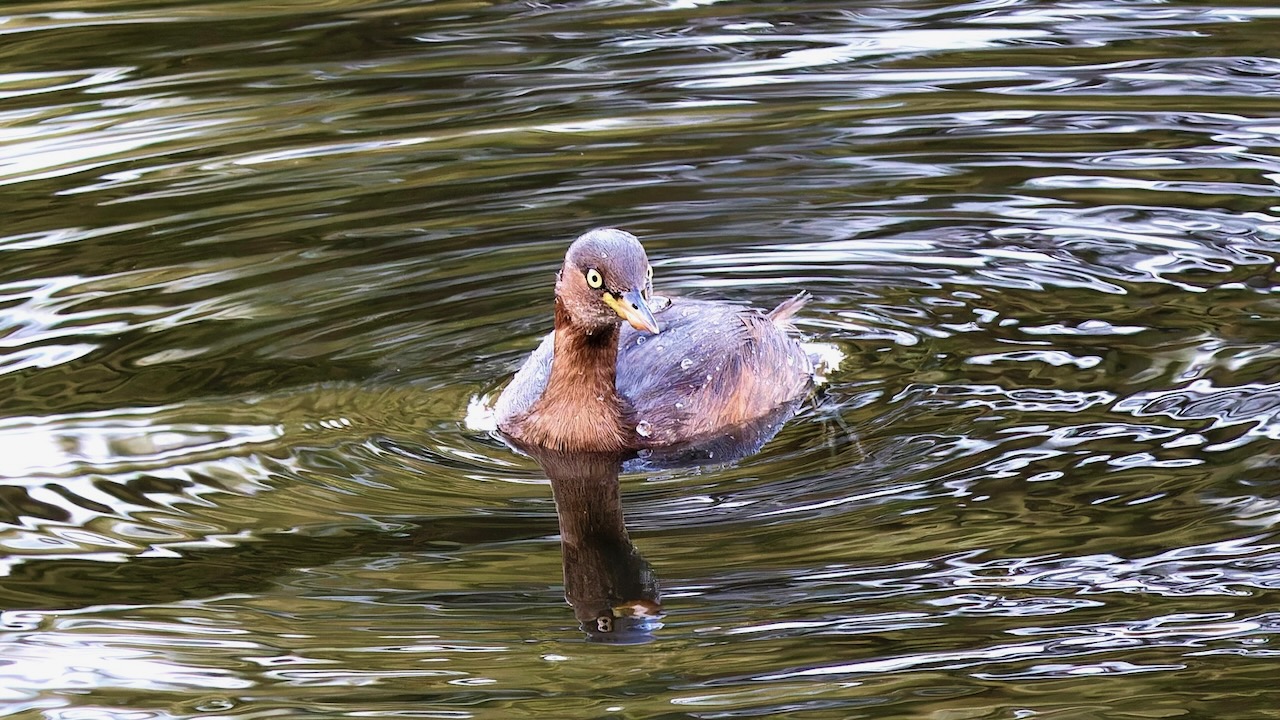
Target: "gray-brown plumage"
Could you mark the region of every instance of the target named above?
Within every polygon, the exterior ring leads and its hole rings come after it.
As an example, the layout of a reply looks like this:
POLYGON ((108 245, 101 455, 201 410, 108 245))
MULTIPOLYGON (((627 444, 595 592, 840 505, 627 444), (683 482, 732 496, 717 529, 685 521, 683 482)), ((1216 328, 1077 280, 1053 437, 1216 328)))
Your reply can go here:
POLYGON ((651 271, 644 249, 632 234, 610 228, 582 234, 570 247, 556 281, 555 328, 525 362, 499 398, 495 410, 499 429, 518 443, 559 450, 591 452, 663 448, 700 442, 751 422, 803 397, 812 383, 812 363, 797 341, 788 335, 789 319, 808 299, 803 292, 766 314, 748 307, 683 298, 651 299, 651 271))

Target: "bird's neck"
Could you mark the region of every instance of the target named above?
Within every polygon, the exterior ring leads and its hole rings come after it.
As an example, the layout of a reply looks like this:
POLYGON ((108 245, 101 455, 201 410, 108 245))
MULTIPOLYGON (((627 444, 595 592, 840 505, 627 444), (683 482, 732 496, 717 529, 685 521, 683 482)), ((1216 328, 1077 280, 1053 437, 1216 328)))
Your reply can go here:
POLYGON ((616 324, 594 332, 575 323, 558 298, 556 302, 554 352, 550 375, 544 393, 531 412, 540 445, 554 449, 579 452, 604 452, 625 450, 630 444, 631 436, 624 425, 622 406, 615 385, 619 328, 616 324))

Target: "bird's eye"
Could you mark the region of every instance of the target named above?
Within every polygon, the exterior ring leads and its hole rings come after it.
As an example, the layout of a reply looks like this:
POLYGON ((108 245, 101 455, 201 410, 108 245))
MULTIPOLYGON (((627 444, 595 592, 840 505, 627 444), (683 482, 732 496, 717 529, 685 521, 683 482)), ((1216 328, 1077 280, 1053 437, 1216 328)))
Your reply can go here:
POLYGON ((598 270, 594 268, 589 268, 586 272, 586 279, 589 286, 594 289, 602 288, 603 280, 602 276, 598 270))
POLYGON ((652 266, 648 266, 647 271, 647 278, 648 282, 652 282, 654 276, 654 272, 652 266))

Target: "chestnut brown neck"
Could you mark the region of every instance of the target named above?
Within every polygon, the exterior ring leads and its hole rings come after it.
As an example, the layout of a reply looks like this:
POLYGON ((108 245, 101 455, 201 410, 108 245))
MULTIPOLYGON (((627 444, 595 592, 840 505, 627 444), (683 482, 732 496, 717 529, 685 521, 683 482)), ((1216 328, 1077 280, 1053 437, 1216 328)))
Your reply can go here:
POLYGON ((593 331, 574 323, 568 311, 557 297, 555 309, 554 353, 550 375, 542 395, 530 411, 524 440, 555 450, 579 452, 617 452, 629 448, 634 438, 624 425, 621 404, 615 386, 619 326, 615 325, 593 331))

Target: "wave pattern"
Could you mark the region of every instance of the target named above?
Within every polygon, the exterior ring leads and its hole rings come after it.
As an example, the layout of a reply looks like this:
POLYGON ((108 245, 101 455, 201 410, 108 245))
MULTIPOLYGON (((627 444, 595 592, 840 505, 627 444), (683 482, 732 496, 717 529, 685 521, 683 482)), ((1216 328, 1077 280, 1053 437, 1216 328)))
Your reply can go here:
POLYGON ((1273 48, 1280 12, 1266 3, 1030 2, 737 4, 703 0, 556 3, 234 2, 24 3, 0 16, 0 182, 6 198, 0 257, 0 716, 25 718, 331 715, 465 717, 1166 717, 1267 716, 1280 573, 1277 294, 1280 59, 1273 48), (630 534, 660 580, 666 616, 642 647, 585 643, 565 600, 555 507, 539 467, 468 421, 548 328, 551 281, 568 238, 593 225, 622 225, 645 239, 662 291, 771 305, 805 287, 815 295, 797 325, 844 363, 760 455, 725 466, 624 475, 621 485, 630 534))

